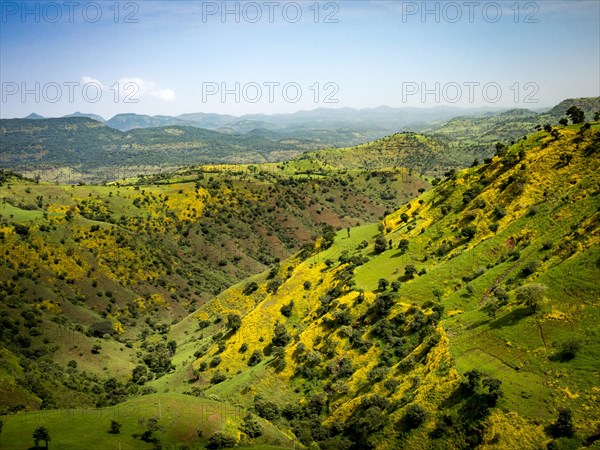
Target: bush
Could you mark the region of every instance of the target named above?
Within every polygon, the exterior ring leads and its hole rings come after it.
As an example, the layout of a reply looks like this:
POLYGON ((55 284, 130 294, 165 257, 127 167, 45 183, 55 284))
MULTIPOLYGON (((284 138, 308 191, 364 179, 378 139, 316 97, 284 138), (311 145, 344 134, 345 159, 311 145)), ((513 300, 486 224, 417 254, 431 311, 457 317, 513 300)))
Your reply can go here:
POLYGON ((562 408, 559 411, 558 417, 556 421, 552 427, 552 434, 556 437, 571 437, 575 434, 575 430, 572 419, 572 413, 570 409, 562 408))
POLYGON ((401 239, 399 242, 398 247, 399 251, 400 249, 402 253, 405 253, 409 248, 409 241, 406 239, 401 239))
POLYGON ((254 350, 254 351, 251 355, 248 361, 248 366, 252 367, 258 364, 262 361, 262 352, 259 350, 254 350))
POLYGON ((222 382, 226 380, 227 378, 225 375, 220 372, 218 372, 214 374, 210 380, 210 383, 213 384, 217 384, 222 382))
POLYGON ((389 281, 383 278, 380 278, 378 281, 378 289, 381 291, 386 291, 389 285, 389 281))
POLYGON ((500 219, 506 216, 506 212, 504 208, 503 207, 498 205, 498 206, 495 207, 494 212, 494 216, 498 219, 500 219))
POLYGON ((286 317, 290 317, 293 309, 294 303, 293 299, 291 302, 281 307, 280 311, 282 315, 286 317))
POLYGON ((571 360, 576 357, 580 350, 580 345, 577 341, 569 340, 571 341, 564 342, 561 347, 561 355, 563 359, 567 360, 571 360))
POLYGON ((405 275, 408 277, 413 278, 417 271, 416 267, 412 264, 409 264, 405 266, 405 275))
POLYGON ((237 444, 236 438, 226 433, 220 432, 215 432, 209 439, 206 447, 209 449, 234 448, 237 444))
POLYGON ((529 307, 532 313, 534 313, 538 311, 540 305, 539 305, 543 298, 546 290, 546 286, 540 283, 533 283, 518 288, 515 292, 515 296, 518 302, 524 304, 529 307))
POLYGON ((376 239, 374 246, 374 252, 377 254, 383 253, 387 248, 387 243, 385 238, 381 235, 379 235, 376 239))
POLYGON ((413 429, 417 428, 426 420, 427 416, 427 412, 424 408, 419 405, 415 404, 411 404, 406 407, 406 411, 404 417, 405 423, 409 429, 413 429))
POLYGON ((228 315, 227 322, 227 327, 234 331, 234 332, 238 330, 241 326, 242 322, 241 316, 239 314, 235 313, 231 313, 228 315))
POLYGON ((540 264, 536 261, 529 261, 522 269, 522 273, 526 276, 530 275, 534 273, 538 270, 540 264))
POLYGON ((122 426, 122 424, 114 420, 111 420, 111 424, 109 433, 114 434, 119 434, 122 426))
POLYGON ((256 282, 252 281, 246 285, 243 291, 244 296, 245 295, 248 295, 252 293, 258 289, 258 285, 256 282))
POLYGON ((249 413, 245 416, 242 424, 240 430, 246 434, 251 438, 255 438, 261 435, 263 427, 259 422, 253 415, 249 413))
POLYGON ((279 418, 281 414, 279 407, 273 402, 264 400, 258 396, 254 400, 254 407, 255 411, 260 417, 270 421, 272 421, 279 418))

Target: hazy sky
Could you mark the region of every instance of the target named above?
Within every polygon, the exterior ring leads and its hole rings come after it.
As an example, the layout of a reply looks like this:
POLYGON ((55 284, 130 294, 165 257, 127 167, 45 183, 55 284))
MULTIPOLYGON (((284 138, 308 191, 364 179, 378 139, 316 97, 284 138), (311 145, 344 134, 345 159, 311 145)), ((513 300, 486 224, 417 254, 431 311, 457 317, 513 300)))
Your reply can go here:
POLYGON ((600 1, 488 2, 484 1, 446 2, 357 1, 317 2, 259 1, 255 2, 147 1, 131 2, 97 1, 18 2, 1 0, 0 41, 1 117, 22 117, 34 111, 45 116, 58 116, 79 111, 99 114, 107 118, 121 112, 174 115, 191 112, 211 112, 235 114, 288 112, 319 107, 374 107, 379 105, 432 107, 440 105, 541 108, 552 105, 567 97, 600 96, 600 1))

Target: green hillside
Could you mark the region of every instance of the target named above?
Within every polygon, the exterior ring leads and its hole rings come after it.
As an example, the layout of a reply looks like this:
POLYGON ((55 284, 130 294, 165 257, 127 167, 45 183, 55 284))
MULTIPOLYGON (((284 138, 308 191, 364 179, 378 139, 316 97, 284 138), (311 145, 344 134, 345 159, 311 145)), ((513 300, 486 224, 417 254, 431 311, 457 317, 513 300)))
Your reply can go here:
POLYGON ((539 448, 556 438, 556 445, 568 445, 552 425, 561 407, 572 410, 576 433, 569 445, 597 440, 598 311, 598 272, 600 268, 598 181, 600 126, 590 129, 574 126, 559 130, 557 138, 543 131, 504 151, 489 164, 463 171, 375 225, 340 232, 329 249, 286 261, 250 295, 244 294, 244 284, 229 290, 172 329, 173 336, 188 335, 183 348, 200 352, 200 358, 193 363, 193 378, 204 394, 245 404, 284 429, 292 429, 305 446, 318 441, 321 448, 465 448, 479 445, 491 448, 539 448), (221 329, 221 339, 202 339, 189 322, 238 314, 242 324, 229 327, 218 322, 201 335, 212 336, 221 329), (405 253, 397 247, 404 238, 408 241, 405 253), (379 236, 383 236, 381 248, 376 249, 379 236))
POLYGON ((56 448, 101 445, 129 448, 215 448, 217 439, 242 446, 333 449, 573 448, 598 445, 599 306, 600 238, 600 123, 542 129, 509 147, 497 146, 497 154, 485 164, 449 173, 445 180, 416 196, 427 184, 404 169, 377 169, 411 158, 437 157, 437 140, 407 133, 393 136, 361 151, 328 150, 280 164, 194 168, 107 186, 62 186, 39 184, 3 173, 1 304, 2 356, 0 402, 4 411, 1 448, 32 446, 32 430, 45 425, 56 448), (82 421, 84 406, 102 408, 103 420, 82 421), (109 434, 112 419, 121 422, 122 432, 109 434), (417 142, 424 150, 412 156, 402 145, 413 148, 417 142), (362 170, 370 152, 375 164, 362 170), (225 411, 206 415, 202 412, 220 407, 225 411), (238 244, 240 259, 230 257, 238 244), (346 169, 334 169, 347 157, 346 169), (217 252, 222 243, 223 266, 217 252))

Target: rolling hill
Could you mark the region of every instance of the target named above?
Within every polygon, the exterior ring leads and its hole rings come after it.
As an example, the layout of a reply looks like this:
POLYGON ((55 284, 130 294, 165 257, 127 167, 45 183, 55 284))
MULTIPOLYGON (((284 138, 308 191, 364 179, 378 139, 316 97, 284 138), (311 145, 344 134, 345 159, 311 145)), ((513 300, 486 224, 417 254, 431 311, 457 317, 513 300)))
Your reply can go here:
MULTIPOLYGON (((231 214, 232 228, 274 225, 310 210, 310 197, 328 188, 334 198, 329 215, 342 216, 333 208, 348 191, 365 193, 391 181, 393 172, 342 170, 327 182, 337 157, 303 158, 275 165, 220 168, 222 173, 194 170, 106 187, 40 185, 5 174, 3 195, 13 199, 3 207, 2 303, 3 357, 2 403, 11 414, 3 417, 2 445, 12 449, 26 444, 36 426, 45 425, 53 437, 52 444, 66 449, 106 441, 127 448, 147 448, 148 444, 197 448, 230 442, 255 448, 266 446, 331 449, 454 448, 571 448, 598 445, 598 394, 600 231, 599 179, 600 124, 543 129, 509 147, 498 146, 497 154, 484 164, 451 173, 432 189, 391 210, 371 224, 338 221, 342 229, 322 228, 293 256, 270 262, 270 268, 235 284, 205 302, 190 303, 200 253, 193 230, 205 223, 215 224, 231 214), (80 406, 94 402, 103 418, 89 422, 79 409, 34 416, 16 411, 80 406), (269 215, 270 206, 252 216, 255 206, 269 200, 283 203, 284 215, 269 215), (181 245, 165 228, 185 222, 181 245), (64 419, 71 411, 78 440, 65 433, 64 419), (123 434, 108 434, 113 418, 123 423, 123 434), (42 207, 25 208, 44 187, 42 207), (309 193, 304 204, 292 207, 298 192, 309 193), (267 189, 261 197, 246 184, 250 183, 267 189), (110 280, 117 281, 110 296, 104 286, 110 280), (126 412, 136 405, 126 418, 117 414, 119 404, 126 412)), ((214 236, 229 250, 234 233, 214 236)), ((288 224, 271 229, 276 237, 298 225, 288 224)), ((346 205, 360 215, 361 200, 346 205)), ((362 154, 347 165, 360 168, 362 154)), ((422 139, 418 134, 393 139, 422 139)), ((381 154, 393 153, 380 142, 381 154)))

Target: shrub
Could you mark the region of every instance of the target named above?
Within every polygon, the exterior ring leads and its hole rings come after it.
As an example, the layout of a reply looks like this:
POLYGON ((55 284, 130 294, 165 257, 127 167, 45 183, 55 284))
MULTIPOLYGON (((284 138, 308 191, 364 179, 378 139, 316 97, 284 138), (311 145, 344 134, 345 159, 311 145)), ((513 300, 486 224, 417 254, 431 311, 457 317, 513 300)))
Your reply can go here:
POLYGON ((398 247, 399 251, 400 249, 402 253, 405 253, 409 248, 409 241, 406 239, 401 239, 399 242, 398 247))
POLYGON ((379 235, 376 239, 374 246, 374 252, 377 254, 383 253, 387 248, 387 243, 385 239, 382 235, 379 235))
POLYGON ((245 295, 248 295, 252 293, 258 289, 258 285, 256 282, 252 281, 246 285, 243 291, 244 296, 245 295))
POLYGON ((497 205, 494 210, 494 216, 498 219, 500 219, 506 216, 506 212, 504 208, 501 206, 497 205))
POLYGON ((225 375, 220 372, 218 372, 214 374, 210 380, 210 383, 213 384, 217 384, 222 382, 226 380, 227 379, 225 375))
POLYGON ((254 351, 251 355, 248 361, 248 366, 252 366, 251 367, 256 365, 262 361, 262 352, 259 350, 254 350, 254 351))
POLYGON ((122 424, 117 421, 113 420, 111 420, 111 424, 109 433, 114 434, 119 434, 122 426, 122 424))
POLYGON ((575 431, 574 425, 572 419, 572 413, 570 409, 564 408, 559 409, 558 417, 556 421, 552 427, 552 434, 556 437, 571 437, 574 435, 575 431))
POLYGON ((581 347, 578 341, 570 340, 563 343, 561 347, 561 353, 563 358, 567 360, 571 360, 575 358, 579 352, 581 347))
POLYGON ((293 309, 294 303, 293 299, 291 302, 281 307, 280 311, 282 315, 286 317, 290 317, 293 309))
POLYGON ((234 331, 234 332, 238 330, 241 326, 242 322, 241 316, 239 314, 235 313, 229 313, 227 319, 227 327, 234 331))
POLYGON ((380 278, 378 281, 378 289, 382 291, 388 290, 387 289, 389 285, 389 281, 383 278, 380 278))
POLYGON ((424 408, 419 405, 415 404, 411 404, 406 407, 405 415, 404 417, 405 423, 409 429, 413 429, 417 428, 426 420, 427 416, 427 412, 424 408))
POLYGON ((534 273, 538 270, 540 264, 536 261, 531 261, 527 263, 526 263, 522 269, 522 273, 526 276, 530 275, 534 273))
POLYGON ((465 237, 468 240, 470 240, 475 236, 476 232, 476 228, 473 226, 466 226, 468 227, 464 227, 461 231, 461 236, 465 237))
POLYGON ((243 433, 247 434, 251 438, 256 438, 262 434, 262 426, 259 422, 253 415, 249 413, 245 416, 242 424, 240 428, 243 433))
POLYGON ((226 433, 220 432, 215 432, 209 439, 206 447, 209 449, 234 448, 237 444, 236 438, 226 433))
POLYGON ((280 417, 281 413, 279 407, 274 402, 265 400, 258 396, 254 400, 254 408, 256 412, 260 417, 270 421, 272 421, 280 417))

